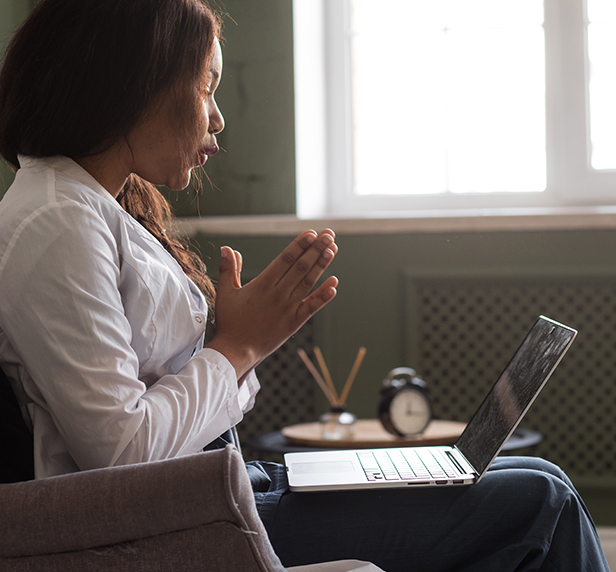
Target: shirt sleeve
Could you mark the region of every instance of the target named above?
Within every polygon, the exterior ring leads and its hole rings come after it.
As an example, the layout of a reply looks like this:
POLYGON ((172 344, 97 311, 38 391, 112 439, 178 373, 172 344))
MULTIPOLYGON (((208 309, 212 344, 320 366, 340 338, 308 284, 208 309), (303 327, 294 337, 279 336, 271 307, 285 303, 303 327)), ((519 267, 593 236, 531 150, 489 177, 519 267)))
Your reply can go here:
POLYGON ((155 460, 196 452, 242 419, 243 411, 251 406, 258 386, 256 378, 238 388, 234 368, 220 353, 207 348, 197 352, 176 374, 164 376, 148 388, 139 378, 139 360, 131 345, 131 326, 126 317, 119 289, 121 258, 115 238, 101 216, 86 206, 68 202, 46 206, 24 222, 13 238, 0 263, 0 316, 3 329, 33 382, 29 397, 49 412, 68 450, 80 469, 84 469, 155 460))

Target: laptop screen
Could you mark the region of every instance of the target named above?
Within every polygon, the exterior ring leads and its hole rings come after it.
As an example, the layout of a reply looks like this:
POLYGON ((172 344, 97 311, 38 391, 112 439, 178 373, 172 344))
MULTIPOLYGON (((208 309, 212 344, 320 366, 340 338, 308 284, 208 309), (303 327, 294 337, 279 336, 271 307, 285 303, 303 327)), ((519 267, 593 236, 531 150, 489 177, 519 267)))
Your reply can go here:
POLYGON ((456 443, 457 447, 476 470, 479 476, 483 475, 503 445, 512 433, 556 367, 577 334, 575 330, 546 318, 542 316, 538 319, 505 369, 477 411, 456 443))

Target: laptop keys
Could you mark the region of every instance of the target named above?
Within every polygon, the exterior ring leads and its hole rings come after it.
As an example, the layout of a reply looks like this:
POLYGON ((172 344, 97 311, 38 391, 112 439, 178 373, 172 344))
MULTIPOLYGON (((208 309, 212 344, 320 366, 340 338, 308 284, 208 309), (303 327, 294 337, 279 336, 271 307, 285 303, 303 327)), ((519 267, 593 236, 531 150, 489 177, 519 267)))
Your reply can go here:
POLYGON ((438 479, 445 479, 444 483, 440 480, 438 484, 445 484, 447 478, 457 478, 458 474, 446 463, 444 458, 440 463, 431 451, 427 450, 407 449, 399 450, 373 450, 357 452, 358 458, 368 480, 373 481, 421 480, 438 479))
POLYGON ((383 475, 386 480, 400 480, 401 476, 387 453, 383 451, 376 451, 374 455, 382 471, 383 475))

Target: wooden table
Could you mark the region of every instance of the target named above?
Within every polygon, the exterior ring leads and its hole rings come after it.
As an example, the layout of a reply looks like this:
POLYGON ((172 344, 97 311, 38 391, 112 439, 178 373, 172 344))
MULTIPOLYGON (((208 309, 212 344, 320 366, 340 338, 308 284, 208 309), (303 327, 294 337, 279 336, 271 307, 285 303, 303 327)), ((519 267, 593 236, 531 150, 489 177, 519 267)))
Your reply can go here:
POLYGON ((406 446, 450 445, 455 443, 467 424, 451 421, 433 420, 422 434, 410 437, 396 437, 385 430, 378 419, 358 419, 353 426, 353 438, 348 440, 329 440, 321 438, 322 426, 319 422, 295 425, 287 427, 282 430, 283 435, 291 445, 298 445, 308 447, 345 448, 366 448, 406 446))
MULTIPOLYGON (((288 452, 321 450, 325 449, 370 448, 408 446, 453 445, 465 427, 464 423, 450 421, 434 420, 422 435, 407 438, 397 437, 386 432, 378 420, 356 420, 354 428, 354 438, 350 440, 323 440, 320 435, 321 427, 318 422, 295 425, 250 439, 245 445, 255 451, 284 454, 288 452)), ((542 441, 542 435, 538 432, 518 427, 514 433, 503 447, 503 451, 507 451, 534 446, 542 441)))

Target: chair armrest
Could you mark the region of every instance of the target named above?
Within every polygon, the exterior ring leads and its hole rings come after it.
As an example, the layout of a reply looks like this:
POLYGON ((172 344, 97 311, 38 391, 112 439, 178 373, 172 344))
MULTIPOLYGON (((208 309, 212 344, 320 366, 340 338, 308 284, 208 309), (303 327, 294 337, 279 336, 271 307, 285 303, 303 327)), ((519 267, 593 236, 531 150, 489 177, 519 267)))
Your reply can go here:
MULTIPOLYGON (((259 567, 263 570, 285 572, 268 540, 266 532, 258 516, 250 483, 242 458, 233 446, 227 448, 164 461, 94 470, 27 482, 0 485, 0 504, 2 511, 0 522, 0 558, 13 558, 80 551, 182 531, 210 524, 231 523, 244 533, 259 567)), ((215 546, 203 550, 229 550, 228 546, 215 546)))
POLYGON ((354 560, 345 560, 343 561, 338 561, 299 566, 287 568, 287 572, 386 572, 377 566, 369 562, 354 560))

